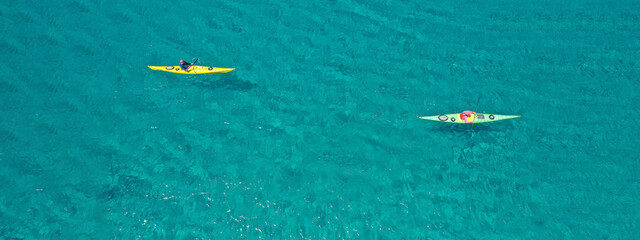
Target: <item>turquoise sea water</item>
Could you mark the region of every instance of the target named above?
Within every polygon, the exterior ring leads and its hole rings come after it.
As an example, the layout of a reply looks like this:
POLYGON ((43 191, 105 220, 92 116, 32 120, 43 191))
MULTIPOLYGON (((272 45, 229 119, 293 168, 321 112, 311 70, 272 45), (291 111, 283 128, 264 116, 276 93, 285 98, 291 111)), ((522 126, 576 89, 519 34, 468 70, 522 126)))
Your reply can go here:
POLYGON ((5 62, 0 69, 0 239, 509 239, 640 239, 639 97, 640 85, 640 1, 365 1, 265 1, 217 2, 204 0, 160 3, 153 1, 0 1, 0 53, 5 62), (479 97, 479 112, 522 115, 520 119, 475 126, 458 126, 421 120, 416 117, 473 110, 479 97), (149 70, 146 65, 173 65, 199 56, 201 66, 236 67, 234 73, 191 76, 149 70))

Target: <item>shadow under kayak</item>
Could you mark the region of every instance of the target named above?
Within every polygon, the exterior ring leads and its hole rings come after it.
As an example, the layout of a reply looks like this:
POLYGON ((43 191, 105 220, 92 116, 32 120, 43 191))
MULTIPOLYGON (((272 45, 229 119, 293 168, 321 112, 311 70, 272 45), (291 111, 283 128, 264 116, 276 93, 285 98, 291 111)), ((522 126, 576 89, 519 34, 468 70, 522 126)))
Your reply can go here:
POLYGON ((226 73, 235 70, 235 68, 222 68, 202 66, 192 66, 186 71, 181 69, 180 66, 147 66, 151 69, 154 70, 163 71, 181 74, 198 74, 221 73, 226 73))
MULTIPOLYGON (((475 123, 485 123, 516 118, 521 117, 517 115, 508 115, 486 114, 475 114, 468 118, 469 124, 473 123, 475 118, 475 123)), ((455 123, 460 124, 465 124, 464 120, 459 119, 460 113, 455 114, 448 114, 429 116, 425 116, 419 117, 420 119, 436 121, 441 122, 455 123)))

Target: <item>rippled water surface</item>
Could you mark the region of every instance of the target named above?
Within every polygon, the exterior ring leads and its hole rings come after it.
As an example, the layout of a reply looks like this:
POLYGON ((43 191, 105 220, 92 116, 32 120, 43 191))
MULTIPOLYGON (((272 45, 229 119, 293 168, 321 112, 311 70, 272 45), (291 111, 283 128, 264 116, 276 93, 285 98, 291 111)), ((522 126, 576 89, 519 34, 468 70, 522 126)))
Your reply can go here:
POLYGON ((207 1, 26 1, 0 1, 0 54, 6 63, 0 66, 0 238, 33 239, 469 239, 637 239, 640 235, 639 101, 640 83, 640 3, 636 1, 545 1, 541 2, 513 1, 258 1, 221 2, 207 1), (481 112, 523 116, 515 120, 466 126, 420 120, 416 117, 477 109, 481 112), (149 70, 146 65, 176 65, 180 59, 190 60, 199 57, 198 65, 237 68, 231 73, 190 76, 149 70))

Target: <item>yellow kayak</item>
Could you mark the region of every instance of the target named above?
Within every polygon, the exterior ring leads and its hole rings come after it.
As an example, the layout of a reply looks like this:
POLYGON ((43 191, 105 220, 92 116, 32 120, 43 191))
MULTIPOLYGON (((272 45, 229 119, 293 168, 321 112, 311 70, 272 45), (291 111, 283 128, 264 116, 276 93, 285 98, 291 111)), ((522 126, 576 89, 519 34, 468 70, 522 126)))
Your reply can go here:
POLYGON ((186 71, 181 69, 180 66, 148 66, 150 69, 175 73, 182 74, 198 74, 221 73, 226 73, 235 70, 235 68, 222 68, 202 66, 192 66, 187 70, 186 71))

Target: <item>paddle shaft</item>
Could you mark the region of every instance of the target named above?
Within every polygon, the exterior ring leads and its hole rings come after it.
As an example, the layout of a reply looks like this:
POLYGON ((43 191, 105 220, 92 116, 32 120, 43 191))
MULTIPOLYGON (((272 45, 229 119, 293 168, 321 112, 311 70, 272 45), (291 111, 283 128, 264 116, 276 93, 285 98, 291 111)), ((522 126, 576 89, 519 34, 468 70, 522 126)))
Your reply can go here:
POLYGON ((479 104, 480 97, 478 97, 478 98, 475 111, 474 112, 474 119, 472 123, 472 127, 471 129, 472 131, 475 122, 477 118, 477 112, 479 104))
POLYGON ((186 70, 189 71, 189 69, 195 65, 199 59, 200 58, 196 59, 193 63, 190 64, 193 65, 186 70))

